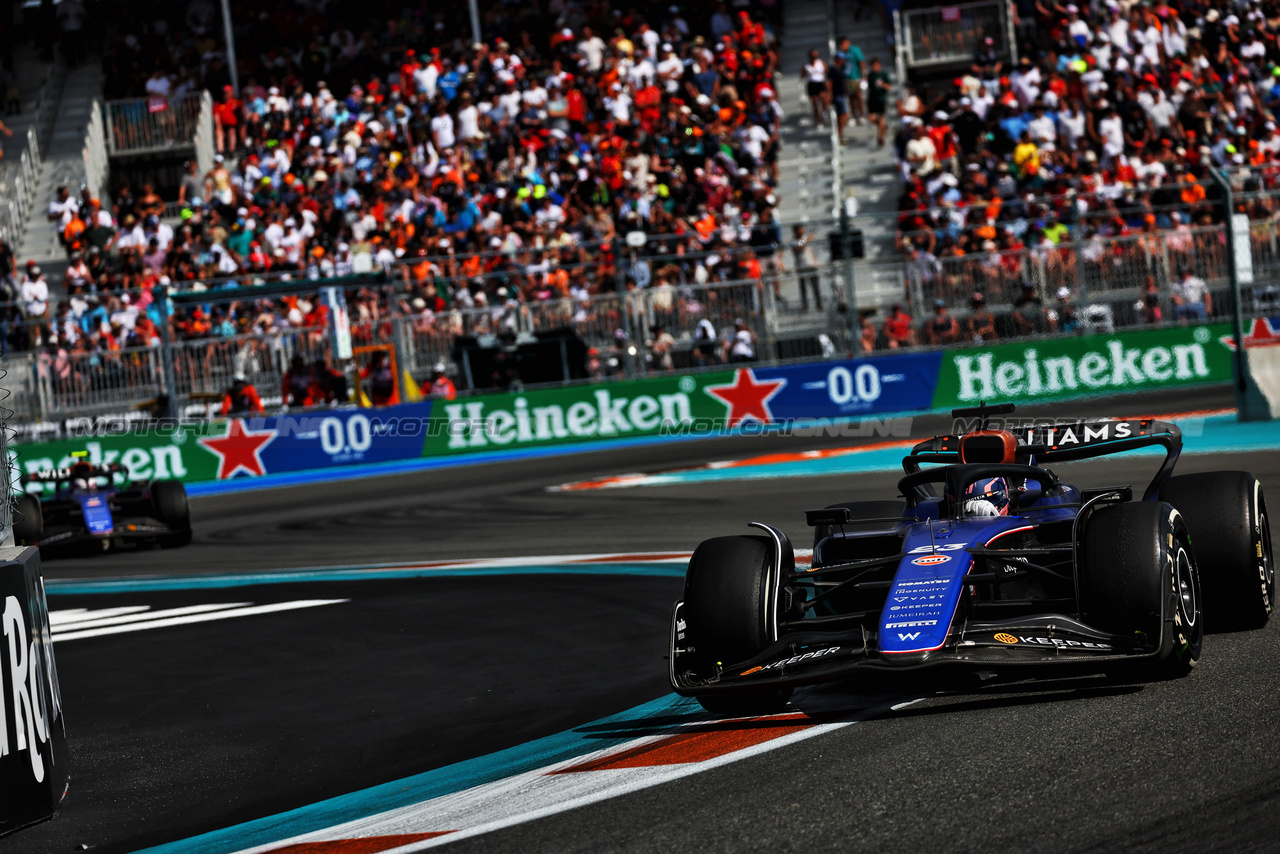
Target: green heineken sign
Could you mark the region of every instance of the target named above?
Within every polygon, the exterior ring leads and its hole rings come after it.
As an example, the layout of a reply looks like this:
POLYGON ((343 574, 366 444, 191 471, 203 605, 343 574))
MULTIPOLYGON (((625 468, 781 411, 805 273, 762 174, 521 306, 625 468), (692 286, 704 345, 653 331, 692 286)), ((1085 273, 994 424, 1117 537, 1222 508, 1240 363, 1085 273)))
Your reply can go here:
POLYGON ((175 479, 191 482, 216 479, 218 471, 218 458, 198 440, 213 429, 210 425, 194 425, 178 429, 138 432, 59 440, 17 446, 16 466, 22 474, 70 466, 75 459, 72 454, 78 452, 86 453, 88 461, 95 464, 121 464, 132 479, 175 479))
POLYGON ((607 439, 658 435, 663 432, 677 432, 699 423, 724 422, 727 406, 704 389, 726 383, 733 375, 727 371, 699 375, 673 376, 629 382, 472 397, 435 406, 424 449, 424 456, 607 439))
POLYGON ((1082 337, 1033 340, 994 346, 944 351, 933 406, 945 409, 979 402, 1028 402, 1106 393, 1128 393, 1152 388, 1230 381, 1232 377, 1231 351, 1221 340, 1230 334, 1228 324, 1212 324, 1082 337))

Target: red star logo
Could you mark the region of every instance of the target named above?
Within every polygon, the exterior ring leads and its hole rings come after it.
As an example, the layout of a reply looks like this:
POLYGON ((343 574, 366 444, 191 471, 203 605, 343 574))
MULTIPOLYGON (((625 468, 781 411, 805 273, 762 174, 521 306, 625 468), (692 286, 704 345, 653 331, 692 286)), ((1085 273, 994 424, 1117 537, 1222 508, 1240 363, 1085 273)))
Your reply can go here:
POLYGON ((728 408, 728 425, 731 429, 750 417, 767 425, 774 421, 768 402, 788 383, 786 379, 769 380, 758 383, 751 369, 738 369, 733 383, 729 385, 707 386, 704 391, 724 403, 728 408))
MULTIPOLYGON (((1259 317, 1253 320, 1252 326, 1243 338, 1243 343, 1246 350, 1261 347, 1276 346, 1280 345, 1280 336, 1273 332, 1267 319, 1259 317)), ((1229 348, 1235 350, 1234 336, 1228 336, 1222 336, 1220 340, 1229 348)))
POLYGON ((275 430, 255 431, 246 431, 243 419, 234 419, 229 422, 225 436, 200 438, 198 442, 220 458, 217 479, 221 480, 233 477, 241 471, 253 476, 260 476, 266 473, 259 453, 275 439, 275 430))

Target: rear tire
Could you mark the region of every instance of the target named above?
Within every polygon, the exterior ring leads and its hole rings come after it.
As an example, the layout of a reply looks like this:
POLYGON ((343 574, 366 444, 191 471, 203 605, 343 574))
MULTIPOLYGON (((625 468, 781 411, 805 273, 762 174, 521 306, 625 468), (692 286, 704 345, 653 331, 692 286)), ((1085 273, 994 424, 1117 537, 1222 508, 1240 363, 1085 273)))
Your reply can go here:
POLYGON ((41 503, 37 497, 28 493, 23 493, 16 497, 13 507, 13 531, 16 544, 22 546, 36 544, 43 536, 43 517, 41 503))
POLYGON ((1260 483, 1250 473, 1237 471, 1194 474, 1172 477, 1160 489, 1160 499, 1180 509, 1193 544, 1204 590, 1208 628, 1214 630, 1239 630, 1260 628, 1268 622, 1274 608, 1276 591, 1274 563, 1268 517, 1260 483))
MULTIPOLYGON (((850 512, 851 524, 855 524, 862 520, 900 517, 905 513, 906 505, 901 500, 870 500, 868 501, 845 502, 826 506, 826 509, 847 508, 850 512)), ((832 535, 838 530, 838 526, 823 526, 815 526, 814 533, 814 548, 823 539, 832 535)))
MULTIPOLYGON (((686 576, 683 602, 687 642, 693 649, 693 664, 700 673, 710 674, 753 657, 769 645, 777 610, 771 578, 774 550, 773 539, 756 536, 733 536, 710 539, 700 544, 691 558, 686 576)), ((774 713, 784 708, 791 693, 789 689, 755 693, 700 695, 696 697, 704 709, 715 714, 730 716, 774 713)))
MULTIPOLYGON (((1140 633, 1161 643, 1154 661, 1136 665, 1134 675, 1158 678, 1185 677, 1200 659, 1204 625, 1199 575, 1186 527, 1178 511, 1164 502, 1136 502, 1105 507, 1089 518, 1084 534, 1081 588, 1086 619, 1091 625, 1119 636, 1132 637, 1140 633)), ((1112 670, 1130 672, 1128 666, 1112 670)))

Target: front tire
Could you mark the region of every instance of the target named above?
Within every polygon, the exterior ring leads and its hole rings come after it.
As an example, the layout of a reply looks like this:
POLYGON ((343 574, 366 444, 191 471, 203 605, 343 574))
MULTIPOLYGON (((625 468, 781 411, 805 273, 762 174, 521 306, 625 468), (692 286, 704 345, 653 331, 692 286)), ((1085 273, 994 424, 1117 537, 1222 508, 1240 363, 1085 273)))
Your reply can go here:
POLYGON ((1089 518, 1084 534, 1081 588, 1086 619, 1091 625, 1123 637, 1143 636, 1160 644, 1152 663, 1141 665, 1142 675, 1158 678, 1186 676, 1200 659, 1204 626, 1199 574, 1185 523, 1177 510, 1164 502, 1136 502, 1105 507, 1089 518))
POLYGON ((1160 489, 1160 499, 1178 508, 1184 518, 1202 575, 1208 625, 1213 630, 1240 630, 1260 628, 1266 624, 1274 609, 1276 585, 1269 521, 1262 489, 1257 479, 1246 471, 1200 473, 1171 477, 1160 489))
POLYGON ((163 535, 156 539, 163 548, 175 548, 187 545, 192 539, 188 499, 182 482, 162 480, 153 482, 150 487, 150 495, 153 511, 157 519, 174 529, 174 533, 163 535))
MULTIPOLYGON (((699 674, 708 675, 757 655, 768 646, 776 629, 777 605, 773 580, 774 544, 770 538, 757 536, 732 536, 706 540, 698 546, 690 560, 686 576, 683 602, 687 643, 693 648, 692 661, 699 674)), ((774 690, 755 693, 700 695, 696 697, 705 710, 719 715, 731 716, 775 713, 784 708, 791 692, 774 690)))

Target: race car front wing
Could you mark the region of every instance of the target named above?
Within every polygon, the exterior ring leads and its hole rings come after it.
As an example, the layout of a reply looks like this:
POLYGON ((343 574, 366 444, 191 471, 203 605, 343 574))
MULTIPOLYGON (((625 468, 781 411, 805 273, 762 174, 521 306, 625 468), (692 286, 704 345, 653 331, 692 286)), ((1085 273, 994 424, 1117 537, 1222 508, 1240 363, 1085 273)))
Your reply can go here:
POLYGON ((676 603, 672 615, 669 657, 669 678, 675 692, 684 696, 750 692, 828 682, 859 671, 906 671, 940 667, 975 668, 1054 666, 1073 666, 1081 670, 1100 669, 1109 662, 1124 662, 1157 657, 1163 638, 1146 636, 1120 637, 1100 631, 1066 615, 1048 614, 997 621, 968 621, 953 630, 942 648, 925 652, 902 654, 880 653, 874 633, 863 628, 840 632, 812 632, 788 634, 751 659, 735 663, 716 663, 710 672, 699 672, 693 660, 697 651, 686 645, 681 601, 676 603))

